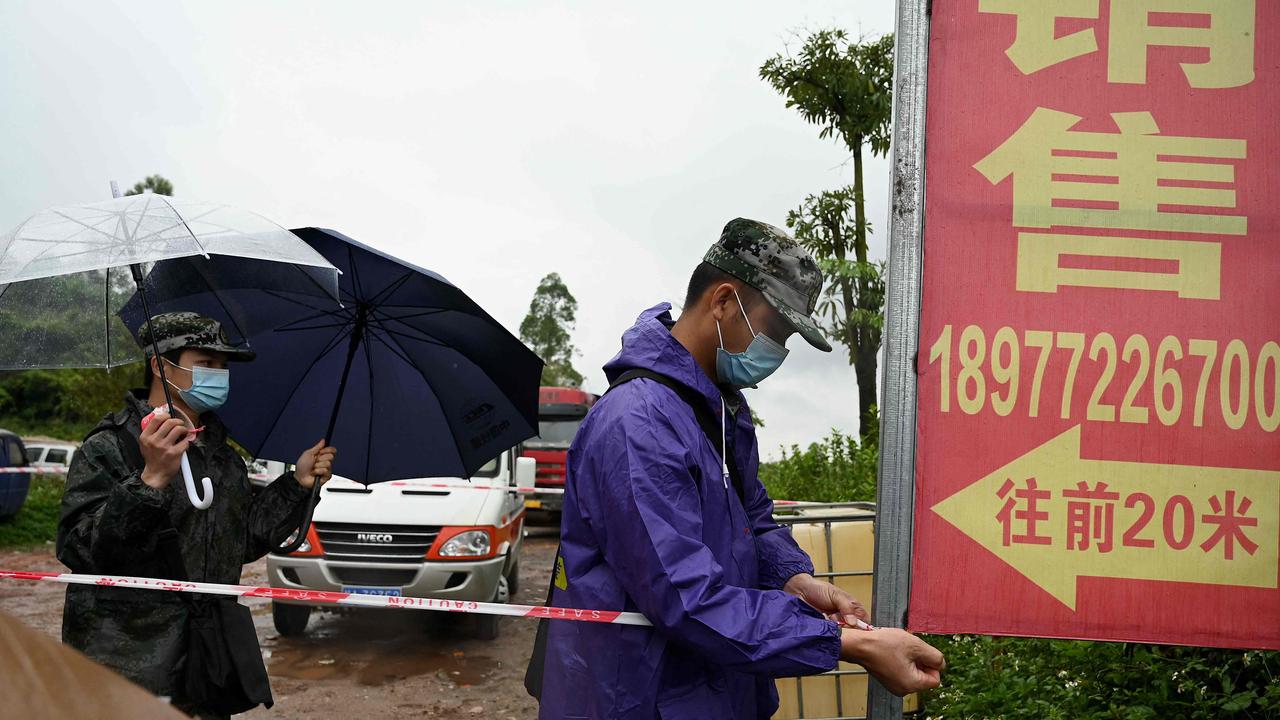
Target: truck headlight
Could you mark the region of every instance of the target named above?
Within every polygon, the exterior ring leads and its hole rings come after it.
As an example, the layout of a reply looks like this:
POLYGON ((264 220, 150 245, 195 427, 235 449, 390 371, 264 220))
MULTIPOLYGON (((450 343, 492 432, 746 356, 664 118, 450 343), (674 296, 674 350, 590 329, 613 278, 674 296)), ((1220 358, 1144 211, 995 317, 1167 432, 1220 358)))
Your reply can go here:
MULTIPOLYGON (((294 554, 305 554, 311 552, 312 548, 308 540, 304 539, 302 543, 297 550, 294 551, 294 554)), ((290 544, 296 540, 299 530, 295 530, 285 541, 285 545, 290 544)))
POLYGON ((446 541, 439 551, 439 555, 443 557, 469 557, 488 556, 491 551, 491 542, 489 533, 483 530, 471 530, 458 534, 446 541))

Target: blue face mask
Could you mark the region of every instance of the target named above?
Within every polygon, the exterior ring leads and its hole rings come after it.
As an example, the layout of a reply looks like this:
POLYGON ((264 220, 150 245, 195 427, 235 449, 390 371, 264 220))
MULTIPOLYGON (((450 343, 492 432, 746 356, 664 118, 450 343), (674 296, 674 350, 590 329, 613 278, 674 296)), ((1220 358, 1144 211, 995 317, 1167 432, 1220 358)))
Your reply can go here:
POLYGON ((192 373, 193 382, 189 389, 182 389, 170 383, 178 391, 180 397, 195 413, 200 414, 218 409, 226 402, 229 396, 229 371, 225 369, 218 369, 200 366, 185 369, 174 363, 169 363, 176 367, 188 370, 192 373))
POLYGON ((740 310, 753 336, 752 343, 741 353, 730 353, 724 348, 718 320, 717 331, 720 338, 720 346, 717 352, 717 373, 719 382, 740 389, 754 386, 777 370, 784 360, 789 351, 764 334, 756 333, 752 327, 739 298, 737 298, 740 310))

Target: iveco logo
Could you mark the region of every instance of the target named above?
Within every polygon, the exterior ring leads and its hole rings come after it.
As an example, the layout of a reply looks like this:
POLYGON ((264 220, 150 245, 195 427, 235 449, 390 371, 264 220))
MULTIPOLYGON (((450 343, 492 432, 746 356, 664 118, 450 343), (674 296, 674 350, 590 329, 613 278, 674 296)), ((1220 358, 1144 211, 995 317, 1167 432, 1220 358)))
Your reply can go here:
POLYGON ((357 533, 357 538, 358 542, 377 543, 391 543, 393 540, 393 535, 386 533, 357 533))

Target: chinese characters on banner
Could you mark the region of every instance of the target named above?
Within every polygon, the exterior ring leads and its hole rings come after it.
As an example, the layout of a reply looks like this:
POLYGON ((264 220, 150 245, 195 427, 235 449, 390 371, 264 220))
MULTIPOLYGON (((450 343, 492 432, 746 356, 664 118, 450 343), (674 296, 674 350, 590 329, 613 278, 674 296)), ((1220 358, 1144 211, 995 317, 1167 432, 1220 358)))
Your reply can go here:
POLYGON ((918 386, 917 501, 909 627, 925 632, 1006 634, 1280 649, 1280 201, 1280 2, 1258 0, 934 0, 932 6, 925 149, 926 201, 918 386))

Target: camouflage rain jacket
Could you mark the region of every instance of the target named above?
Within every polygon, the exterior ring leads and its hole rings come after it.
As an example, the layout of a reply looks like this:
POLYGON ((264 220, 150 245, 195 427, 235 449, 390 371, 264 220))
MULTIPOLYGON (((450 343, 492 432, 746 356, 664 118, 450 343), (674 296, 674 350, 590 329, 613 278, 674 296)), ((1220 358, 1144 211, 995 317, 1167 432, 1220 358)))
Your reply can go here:
MULTIPOLYGON (((201 416, 205 427, 187 452, 195 478, 211 477, 216 499, 208 510, 196 510, 190 503, 180 479, 160 491, 142 483, 141 468, 130 467, 115 432, 108 430, 93 434, 75 454, 68 473, 57 538, 57 556, 72 572, 170 578, 160 559, 155 535, 170 521, 177 530, 185 566, 191 580, 221 583, 239 583, 243 564, 254 561, 285 540, 300 521, 309 493, 288 472, 254 496, 243 459, 227 444, 226 429, 212 412, 201 416)), ((158 695, 172 695, 186 649, 186 607, 178 594, 136 589, 93 586, 68 586, 63 619, 63 641, 158 695)), ((109 418, 125 426, 135 438, 140 434, 140 419, 151 410, 138 390, 126 396, 125 408, 109 418)))

